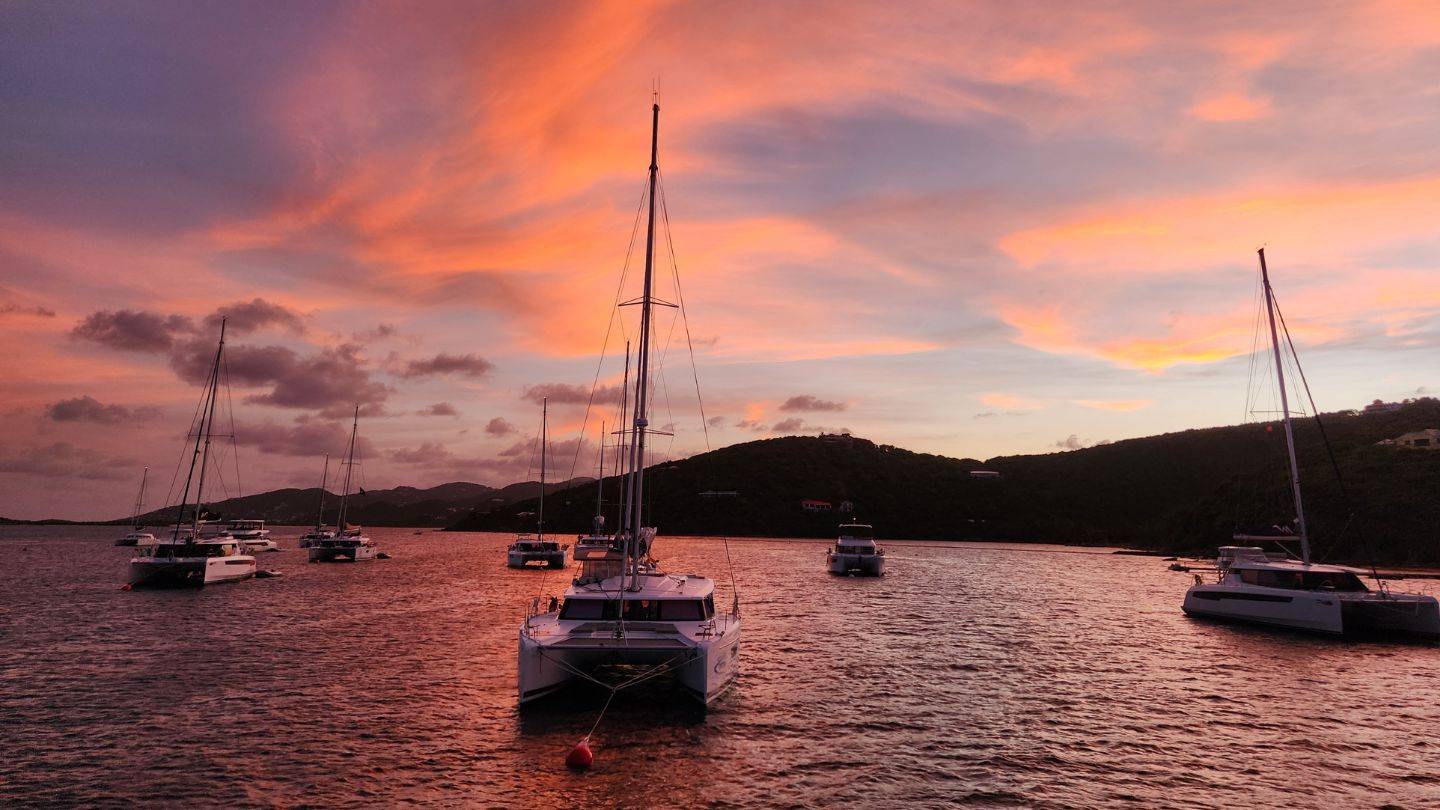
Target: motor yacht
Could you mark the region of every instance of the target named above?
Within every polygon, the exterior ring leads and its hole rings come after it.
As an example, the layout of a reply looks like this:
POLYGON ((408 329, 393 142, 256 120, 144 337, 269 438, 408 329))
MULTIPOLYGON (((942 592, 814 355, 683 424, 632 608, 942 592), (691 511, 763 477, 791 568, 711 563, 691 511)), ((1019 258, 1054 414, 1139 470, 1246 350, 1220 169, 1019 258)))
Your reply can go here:
POLYGON ((1277 308, 1263 248, 1259 252, 1262 287, 1281 408, 1295 518, 1292 525, 1276 526, 1258 535, 1247 529, 1235 534, 1248 540, 1282 537, 1299 541, 1300 559, 1291 558, 1290 553, 1270 554, 1258 546, 1224 546, 1219 549, 1213 583, 1197 573, 1181 607, 1190 616, 1252 623, 1270 627, 1335 634, 1352 633, 1400 633, 1440 637, 1440 602, 1426 594, 1390 592, 1387 583, 1371 572, 1377 584, 1373 591, 1361 580, 1362 569, 1313 563, 1300 480, 1281 346, 1293 346, 1288 334, 1282 344, 1276 318, 1277 308))
MULTIPOLYGON (((613 535, 606 535, 599 519, 590 535, 580 538, 574 554, 580 570, 562 597, 534 598, 518 633, 518 698, 522 706, 552 693, 579 679, 597 681, 615 691, 660 677, 672 677, 684 692, 707 706, 734 684, 738 675, 741 628, 738 596, 731 581, 732 600, 728 610, 716 605, 715 581, 697 574, 664 572, 651 554, 657 530, 644 524, 646 443, 648 423, 652 307, 661 303, 653 295, 659 104, 652 106, 652 145, 649 172, 649 210, 643 295, 631 303, 640 306, 639 343, 634 405, 622 477, 621 519, 613 535)), ((626 397, 622 409, 628 407, 629 372, 627 358, 626 397)))
POLYGON ((873 538, 873 526, 859 523, 840 525, 840 534, 834 546, 828 549, 826 553, 827 568, 830 573, 838 575, 882 576, 886 573, 884 550, 876 545, 873 538))
POLYGON ((280 550, 276 543, 270 539, 271 531, 265 527, 265 521, 250 519, 232 520, 227 527, 228 533, 238 541, 247 553, 268 552, 276 552, 280 550))

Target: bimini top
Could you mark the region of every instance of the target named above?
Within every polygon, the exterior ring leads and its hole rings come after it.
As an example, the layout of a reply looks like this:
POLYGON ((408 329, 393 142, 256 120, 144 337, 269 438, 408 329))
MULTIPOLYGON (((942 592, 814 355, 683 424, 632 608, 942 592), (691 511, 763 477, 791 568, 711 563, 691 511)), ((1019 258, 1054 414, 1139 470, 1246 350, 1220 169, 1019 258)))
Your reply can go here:
POLYGON ((839 526, 839 529, 841 537, 860 539, 873 539, 873 526, 866 524, 843 524, 839 526))

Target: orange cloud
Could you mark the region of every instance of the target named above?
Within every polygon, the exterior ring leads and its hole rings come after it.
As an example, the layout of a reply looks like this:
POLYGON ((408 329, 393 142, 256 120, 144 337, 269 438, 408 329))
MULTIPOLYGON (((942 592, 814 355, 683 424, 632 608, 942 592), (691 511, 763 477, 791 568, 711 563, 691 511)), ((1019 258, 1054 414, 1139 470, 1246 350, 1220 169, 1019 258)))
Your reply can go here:
POLYGON ((1154 403, 1147 399, 1125 400, 1094 400, 1082 399, 1073 401, 1076 405, 1095 410, 1122 412, 1131 412, 1141 410, 1154 403))
POLYGON ((1027 411, 1044 409, 1045 405, 1042 401, 1027 397, 996 391, 981 393, 977 398, 985 406, 998 409, 1012 411, 1027 411))

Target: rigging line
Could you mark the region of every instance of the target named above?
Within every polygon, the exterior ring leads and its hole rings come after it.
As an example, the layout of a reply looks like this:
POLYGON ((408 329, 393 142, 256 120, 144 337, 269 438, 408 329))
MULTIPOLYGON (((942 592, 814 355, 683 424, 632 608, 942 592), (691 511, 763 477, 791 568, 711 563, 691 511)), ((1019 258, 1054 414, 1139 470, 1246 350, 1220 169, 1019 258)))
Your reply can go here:
POLYGON ((701 420, 707 451, 711 449, 708 427, 698 375, 698 371, 688 319, 688 314, 681 286, 677 260, 676 260, 663 183, 663 173, 662 171, 660 196, 662 213, 675 283, 677 302, 683 324, 692 367, 692 375, 694 380, 701 420))
POLYGON ((196 423, 203 406, 204 399, 203 396, 197 404, 186 433, 187 441, 181 445, 170 485, 167 489, 165 499, 160 509, 161 513, 170 506, 170 501, 175 492, 175 486, 178 481, 178 475, 179 469, 183 464, 185 452, 189 449, 188 437, 198 429, 196 423))
MULTIPOLYGON (((1274 306, 1299 377, 1313 413, 1313 418, 1321 436, 1332 469, 1335 474, 1339 490, 1349 515, 1346 527, 1356 518, 1356 510, 1347 488, 1332 446, 1312 394, 1308 381, 1300 365, 1300 360, 1277 300, 1274 306)), ((1372 577, 1379 581, 1378 572, 1374 558, 1363 530, 1363 523, 1355 522, 1355 531, 1366 556, 1370 558, 1372 577)))
POLYGON ((619 282, 617 287, 600 353, 580 431, 581 440, 577 445, 568 479, 573 479, 578 468, 578 459, 583 443, 583 439, 593 404, 608 345, 608 341, 617 319, 620 323, 622 337, 626 337, 624 321, 620 314, 619 306, 630 267, 642 212, 648 193, 648 180, 643 186, 632 225, 632 230, 627 247, 619 282))

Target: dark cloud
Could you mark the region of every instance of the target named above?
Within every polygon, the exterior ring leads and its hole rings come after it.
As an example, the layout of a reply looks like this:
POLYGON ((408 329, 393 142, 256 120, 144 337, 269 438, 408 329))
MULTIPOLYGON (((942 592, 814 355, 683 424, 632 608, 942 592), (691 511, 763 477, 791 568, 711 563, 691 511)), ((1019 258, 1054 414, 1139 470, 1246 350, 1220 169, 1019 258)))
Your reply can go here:
MULTIPOLYGON (((506 484, 515 482, 527 477, 533 479, 538 477, 538 447, 533 440, 515 442, 492 457, 473 457, 459 456, 438 443, 426 442, 414 448, 403 448, 387 451, 386 456, 392 461, 413 466, 434 474, 441 474, 451 479, 480 480, 494 484, 506 484)), ((556 462, 554 470, 573 457, 580 445, 580 440, 573 439, 551 444, 549 449, 551 456, 556 462)))
MULTIPOLYGON (((299 362, 297 353, 289 348, 278 346, 265 346, 227 345, 224 356, 224 368, 229 382, 244 387, 267 385, 292 374, 299 362)), ((171 367, 181 379, 200 386, 207 380, 216 352, 216 343, 206 339, 196 338, 176 346, 170 358, 171 367)))
POLYGON ((494 369, 494 364, 474 354, 454 355, 440 353, 432 358, 409 361, 399 373, 400 377, 409 378, 442 375, 456 375, 471 378, 481 378, 494 369))
POLYGON ((793 412, 835 412, 845 410, 847 406, 843 402, 823 400, 810 395, 797 395, 789 398, 778 408, 782 411, 793 412))
POLYGON ((767 430, 767 426, 757 420, 748 419, 739 420, 734 424, 738 428, 755 432, 763 432, 767 430))
POLYGON ((726 417, 717 415, 709 418, 706 421, 708 426, 715 428, 723 427, 726 421, 726 417))
MULTIPOLYGON (((252 447, 265 454, 289 456, 317 456, 328 454, 337 458, 346 452, 350 435, 349 426, 338 422, 311 421, 296 425, 286 425, 273 423, 241 424, 236 425, 236 443, 243 447, 252 447)), ((359 459, 376 458, 377 452, 372 442, 363 435, 356 439, 356 454, 359 459)))
POLYGON ((109 456, 94 450, 77 448, 68 443, 60 442, 48 446, 31 448, 14 454, 0 454, 0 474, 14 474, 50 478, 75 478, 87 480, 122 480, 132 477, 134 471, 124 468, 137 466, 138 462, 131 459, 109 456))
POLYGON ((273 386, 269 393, 247 397, 246 402, 289 408, 327 408, 354 403, 377 405, 388 397, 390 388, 371 379, 358 354, 358 347, 346 344, 335 348, 327 348, 316 354, 287 363, 282 362, 274 370, 274 377, 265 383, 273 386))
MULTIPOLYGON (((547 383, 525 388, 522 398, 537 404, 547 399, 551 404, 586 404, 591 402, 591 388, 580 385, 572 385, 560 383, 547 383)), ((594 403, 615 403, 620 401, 622 392, 620 386, 600 386, 594 389, 594 403)))
POLYGON ((458 416, 459 412, 454 405, 448 402, 440 402, 428 406, 416 412, 417 415, 426 416, 458 416))
POLYGON ((506 420, 502 417, 495 417, 488 422, 485 428, 485 433, 495 436, 506 436, 517 432, 518 428, 514 425, 506 420))
POLYGON ((56 313, 52 310, 40 306, 26 307, 14 304, 8 304, 6 305, 0 305, 0 316, 9 315, 28 315, 47 318, 52 318, 56 317, 56 313))
POLYGON ((804 420, 798 417, 790 417, 775 424, 771 427, 771 431, 777 433, 796 433, 805 429, 805 425, 804 420))
POLYGON ((46 415, 51 419, 58 422, 92 422, 102 424, 117 424, 154 418, 160 415, 159 409, 154 407, 139 407, 133 408, 117 404, 106 405, 87 395, 81 397, 57 401, 46 408, 46 415))
POLYGON ((1083 448, 1088 445, 1075 434, 1071 434, 1067 437, 1056 441, 1053 446, 1063 450, 1074 450, 1083 448))
MULTIPOLYGON (((360 404, 357 412, 355 403, 345 403, 333 405, 319 411, 314 415, 320 419, 349 421, 354 418, 383 417, 395 415, 385 409, 382 403, 375 402, 360 404)), ((297 422, 305 420, 297 416, 297 422)))
POLYGON ((207 326, 218 328, 222 317, 226 317, 228 331, 238 335, 245 335, 268 326, 277 326, 298 334, 305 332, 304 322, 298 314, 282 305, 276 304, 257 297, 248 302, 237 302, 218 309, 204 320, 207 326))
POLYGON ((111 311, 104 310, 93 313, 71 330, 72 337, 89 341, 120 350, 157 353, 170 350, 180 335, 187 335, 195 331, 194 323, 188 318, 178 315, 163 316, 150 312, 126 310, 111 311))

